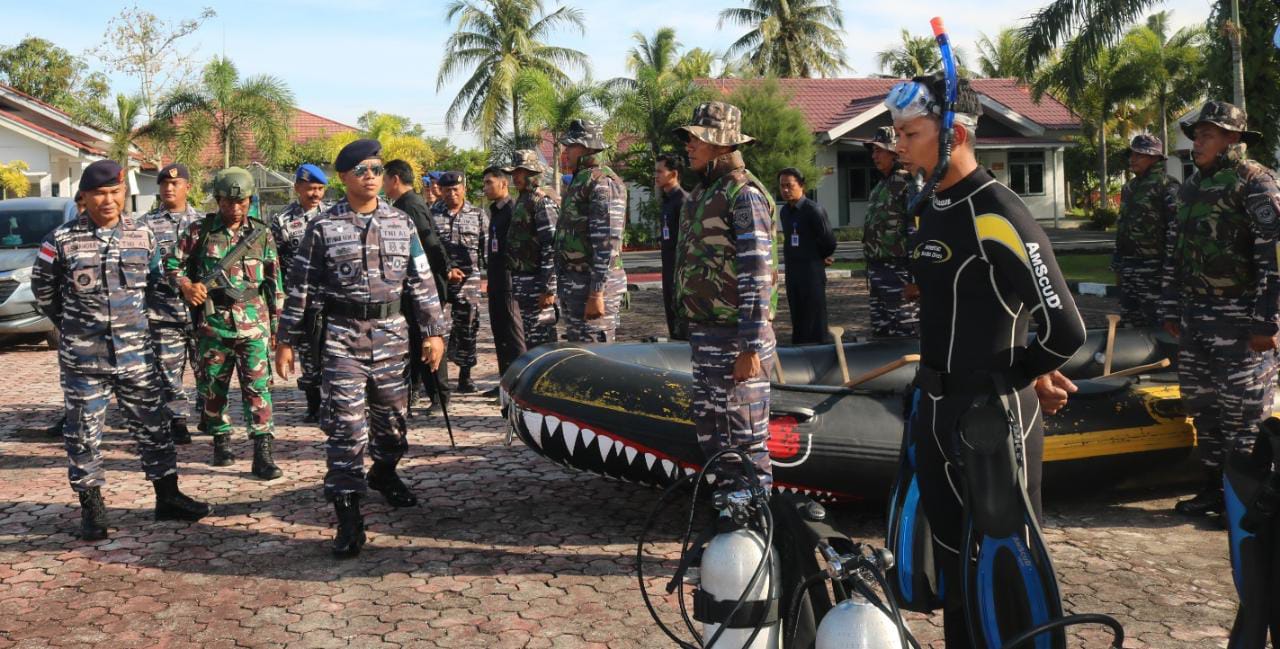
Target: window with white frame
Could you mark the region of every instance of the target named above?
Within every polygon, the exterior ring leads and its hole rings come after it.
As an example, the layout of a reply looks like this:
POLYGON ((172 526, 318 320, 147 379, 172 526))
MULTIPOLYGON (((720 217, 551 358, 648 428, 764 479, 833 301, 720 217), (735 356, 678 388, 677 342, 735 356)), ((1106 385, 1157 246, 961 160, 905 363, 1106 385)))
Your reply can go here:
POLYGON ((1045 195, 1045 158, 1044 151, 1010 151, 1008 155, 1009 187, 1020 196, 1045 195))

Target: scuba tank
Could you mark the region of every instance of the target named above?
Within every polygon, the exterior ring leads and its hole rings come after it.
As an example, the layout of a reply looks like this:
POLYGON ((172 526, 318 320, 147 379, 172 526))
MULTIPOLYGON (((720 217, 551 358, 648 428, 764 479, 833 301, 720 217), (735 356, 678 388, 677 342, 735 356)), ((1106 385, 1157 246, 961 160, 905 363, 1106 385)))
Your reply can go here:
POLYGON ((814 649, 908 649, 915 646, 914 639, 907 634, 896 606, 892 606, 893 596, 884 577, 885 572, 893 568, 894 558, 887 550, 874 550, 854 543, 855 552, 840 556, 831 546, 824 543, 821 548, 828 561, 826 577, 852 585, 847 598, 837 604, 824 615, 818 627, 814 649), (888 611, 874 594, 872 588, 873 583, 879 584, 886 599, 891 605, 888 611))
POLYGON ((763 533, 748 524, 753 499, 750 492, 743 490, 717 496, 715 506, 721 511, 717 524, 718 534, 711 538, 702 554, 700 570, 700 584, 694 594, 694 619, 703 623, 703 637, 707 639, 706 647, 721 647, 731 649, 781 649, 779 611, 780 601, 780 581, 778 553, 763 533))

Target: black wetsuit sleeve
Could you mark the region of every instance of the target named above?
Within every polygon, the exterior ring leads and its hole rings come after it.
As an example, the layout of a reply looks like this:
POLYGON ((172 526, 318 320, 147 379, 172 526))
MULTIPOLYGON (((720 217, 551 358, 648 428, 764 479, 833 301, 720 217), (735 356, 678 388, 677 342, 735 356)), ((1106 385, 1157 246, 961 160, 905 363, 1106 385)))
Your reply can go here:
POLYGON ((1034 220, 1023 202, 1008 191, 998 213, 976 216, 979 227, 984 254, 994 269, 996 276, 1007 282, 1036 323, 1036 336, 1030 341, 1021 357, 1015 361, 1013 380, 1020 386, 1060 367, 1078 350, 1085 340, 1085 327, 1043 229, 1034 220), (1010 227, 1014 237, 1004 236, 1010 227))

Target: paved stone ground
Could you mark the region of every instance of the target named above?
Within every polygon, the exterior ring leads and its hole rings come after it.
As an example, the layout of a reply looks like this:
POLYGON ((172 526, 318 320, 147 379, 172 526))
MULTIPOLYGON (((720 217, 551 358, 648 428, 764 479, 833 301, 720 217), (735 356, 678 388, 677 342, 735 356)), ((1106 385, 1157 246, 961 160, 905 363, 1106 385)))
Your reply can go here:
MULTIPOLYGON (((151 521, 152 497, 116 412, 105 442, 111 539, 86 543, 71 537, 79 516, 65 477, 62 448, 42 432, 60 410, 55 357, 42 347, 20 346, 0 349, 0 477, 0 649, 11 647, 618 647, 666 647, 641 603, 632 567, 636 534, 656 495, 648 489, 568 472, 519 445, 503 446, 503 424, 494 405, 477 397, 458 398, 451 411, 459 448, 450 449, 440 419, 415 416, 403 474, 425 503, 414 510, 392 510, 375 495, 366 509, 371 541, 358 561, 336 562, 327 554, 334 514, 321 498, 321 433, 300 423, 301 395, 292 386, 276 385, 279 460, 286 478, 267 484, 250 478, 248 440, 237 443, 238 463, 228 468, 210 468, 208 437, 179 449, 183 490, 215 503, 215 514, 195 525, 151 521)), ((1234 608, 1224 534, 1168 514, 1178 488, 1058 494, 1047 501, 1047 531, 1069 610, 1117 613, 1133 639, 1126 646, 1164 649, 1223 646, 1234 608)), ((832 283, 833 322, 857 333, 866 331, 865 286, 857 279, 832 283)), ((658 295, 648 290, 635 296, 622 333, 628 340, 661 332, 658 295)), ((833 518, 858 539, 882 539, 884 514, 878 509, 840 509, 833 518)), ((669 562, 676 554, 679 524, 674 515, 662 521, 654 550, 669 562)), ((910 625, 925 646, 941 647, 937 617, 911 616, 910 625)), ((496 381, 491 344, 485 342, 478 377, 483 390, 496 381)), ((1102 633, 1085 633, 1072 646, 1103 647, 1102 633)), ((1090 321, 1099 323, 1108 303, 1089 300, 1090 321)), ((661 600, 663 615, 674 622, 674 599, 661 600)), ((790 338, 784 315, 779 322, 779 338, 790 338)), ((658 592, 663 577, 654 577, 649 588, 658 592)))

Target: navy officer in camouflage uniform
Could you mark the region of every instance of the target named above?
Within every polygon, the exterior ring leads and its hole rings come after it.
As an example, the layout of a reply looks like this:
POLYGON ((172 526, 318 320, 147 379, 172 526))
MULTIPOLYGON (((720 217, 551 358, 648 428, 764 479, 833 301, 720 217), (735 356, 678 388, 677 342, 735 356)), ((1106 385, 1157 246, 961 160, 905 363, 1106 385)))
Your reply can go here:
POLYGON ((339 524, 332 548, 336 557, 356 556, 365 542, 364 522, 359 503, 368 487, 377 490, 395 507, 415 506, 418 500, 396 473, 396 466, 407 449, 406 424, 408 392, 406 366, 408 353, 418 354, 434 370, 443 355, 442 335, 448 330, 426 255, 411 219, 378 196, 383 180, 380 143, 365 138, 345 146, 333 163, 346 187, 346 197, 309 223, 295 262, 290 268, 289 293, 280 323, 276 359, 279 376, 287 379, 293 367, 294 346, 304 334, 302 323, 307 308, 321 308, 324 320, 321 427, 328 439, 326 449, 328 470, 324 480, 325 496, 334 503, 339 524), (424 341, 419 350, 409 350, 408 324, 402 312, 402 296, 407 295, 424 341), (374 464, 365 479, 363 455, 369 445, 374 464))
POLYGON ((514 153, 511 166, 504 168, 519 193, 507 235, 506 264, 511 276, 511 291, 518 305, 522 321, 526 348, 557 341, 555 302, 556 298, 555 253, 554 245, 559 201, 554 191, 540 186, 541 176, 547 170, 533 150, 519 150, 514 153))
POLYGON ((1176 219, 1179 183, 1162 169, 1166 157, 1161 139, 1149 134, 1140 134, 1134 137, 1128 150, 1129 169, 1135 176, 1123 186, 1112 267, 1116 274, 1124 322, 1133 328, 1160 325, 1160 305, 1164 259, 1172 242, 1167 235, 1176 219))
MULTIPOLYGON (((691 171, 701 175, 701 181, 691 194, 681 215, 675 272, 678 317, 689 323, 694 383, 692 414, 699 442, 707 456, 734 446, 750 454, 766 489, 772 484, 772 470, 767 448, 771 373, 777 347, 772 324, 771 298, 775 271, 772 251, 774 202, 761 182, 746 169, 739 148, 755 140, 741 133, 741 112, 737 107, 719 101, 701 104, 694 112, 692 123, 676 131, 685 140, 691 171)), ((741 469, 739 459, 730 455, 717 471, 717 488, 738 489, 741 469)))
POLYGON ((898 164, 896 133, 892 127, 880 127, 869 142, 863 144, 870 150, 873 163, 882 178, 870 193, 863 231, 863 251, 866 262, 872 335, 876 337, 913 337, 918 335, 919 311, 917 303, 907 299, 906 291, 912 282, 909 270, 909 241, 914 231, 914 219, 907 213, 914 182, 910 174, 898 164))
MULTIPOLYGON (((150 275, 147 298, 147 305, 151 337, 167 411, 169 415, 171 436, 176 444, 188 444, 192 440, 186 424, 190 414, 189 398, 182 381, 188 358, 195 358, 191 313, 178 290, 169 283, 162 272, 150 275)), ((191 176, 185 165, 174 163, 164 167, 158 172, 159 203, 142 218, 155 235, 157 248, 162 258, 172 253, 180 236, 204 217, 187 202, 191 176)))
POLYGON ((461 172, 449 171, 441 174, 437 182, 441 198, 432 208, 432 218, 453 266, 449 274, 448 301, 451 306, 452 326, 448 342, 447 360, 460 367, 456 389, 457 393, 471 393, 476 391, 470 370, 476 365, 476 347, 480 317, 481 271, 484 267, 487 244, 488 219, 483 210, 467 201, 465 179, 461 172))
POLYGON ((158 271, 159 258, 155 236, 145 223, 125 213, 125 171, 112 160, 95 161, 83 170, 79 186, 86 212, 48 234, 38 251, 31 279, 38 310, 59 329, 59 364, 66 416, 63 437, 69 461, 69 480, 81 503, 80 537, 87 540, 105 539, 109 533, 101 490, 106 478, 100 446, 103 424, 111 396, 114 392, 139 449, 146 478, 152 482, 156 494, 155 519, 196 521, 210 513, 210 507, 183 495, 178 487, 175 448, 170 436, 150 337, 146 305, 148 276, 158 271))
MULTIPOLYGON (((307 225, 311 220, 329 208, 323 200, 328 180, 326 174, 316 165, 308 163, 298 167, 295 173, 294 191, 297 198, 284 210, 270 220, 272 235, 278 248, 281 265, 287 279, 289 270, 300 244, 307 225)), ((297 381, 298 388, 306 394, 307 406, 304 422, 317 423, 321 400, 320 389, 321 379, 319 365, 305 337, 301 340, 297 350, 302 369, 297 381)))
POLYGON ((1175 242, 1164 269, 1163 314, 1167 331, 1179 340, 1178 375, 1184 405, 1195 426, 1206 483, 1197 495, 1176 505, 1177 512, 1195 516, 1223 512, 1222 460, 1232 443, 1251 447, 1260 421, 1270 410, 1276 377, 1277 326, 1280 321, 1280 275, 1277 270, 1277 233, 1280 216, 1280 193, 1274 172, 1246 157, 1247 145, 1261 142, 1260 133, 1248 130, 1245 111, 1225 101, 1208 101, 1194 121, 1181 124, 1185 134, 1194 140, 1192 154, 1196 169, 1180 188, 1175 242))
POLYGON ((555 234, 555 244, 558 299, 565 322, 567 340, 574 342, 612 342, 615 337, 622 297, 626 289, 626 275, 622 265, 621 249, 625 224, 627 192, 622 180, 608 167, 601 163, 601 154, 607 147, 600 126, 587 120, 574 120, 559 141, 563 147, 560 165, 574 175, 565 192, 555 234))

